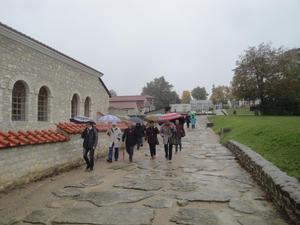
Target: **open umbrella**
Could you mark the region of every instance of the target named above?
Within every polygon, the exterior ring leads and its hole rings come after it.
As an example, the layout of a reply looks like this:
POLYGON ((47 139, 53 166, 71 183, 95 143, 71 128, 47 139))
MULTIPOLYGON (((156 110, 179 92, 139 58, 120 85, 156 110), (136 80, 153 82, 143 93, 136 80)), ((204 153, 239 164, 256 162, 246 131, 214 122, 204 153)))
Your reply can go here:
POLYGON ((75 116, 69 119, 71 120, 69 121, 80 124, 85 123, 92 122, 90 121, 94 122, 93 119, 85 116, 75 116))
POLYGON ((190 111, 189 114, 189 116, 195 116, 196 112, 194 111, 190 111))
POLYGON ((130 122, 143 124, 145 122, 143 120, 138 117, 131 117, 129 120, 130 122))
POLYGON ((97 118, 97 122, 110 123, 114 123, 121 122, 121 121, 117 116, 111 115, 104 115, 106 116, 102 116, 97 118))
POLYGON ((157 122, 159 121, 160 116, 164 115, 162 114, 159 113, 155 114, 150 114, 145 117, 146 121, 150 121, 157 122))
POLYGON ((182 115, 178 113, 168 113, 166 114, 162 114, 164 115, 160 116, 159 121, 160 122, 170 121, 178 119, 182 117, 182 115))

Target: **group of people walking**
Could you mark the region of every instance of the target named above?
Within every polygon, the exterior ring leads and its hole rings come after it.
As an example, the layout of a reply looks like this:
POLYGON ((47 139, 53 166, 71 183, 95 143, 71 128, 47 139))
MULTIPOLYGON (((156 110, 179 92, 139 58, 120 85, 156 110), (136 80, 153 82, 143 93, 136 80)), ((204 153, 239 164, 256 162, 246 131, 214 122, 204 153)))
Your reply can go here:
MULTIPOLYGON (((105 133, 109 136, 109 146, 107 162, 112 163, 113 161, 118 161, 120 148, 122 145, 122 141, 125 145, 125 148, 131 162, 133 161, 134 149, 136 145, 138 151, 143 145, 144 141, 148 142, 151 158, 152 160, 156 159, 156 148, 159 143, 160 145, 158 135, 161 135, 165 153, 165 158, 168 160, 172 160, 173 150, 173 146, 175 146, 175 153, 182 150, 182 138, 186 135, 184 127, 184 123, 187 123, 187 128, 189 128, 189 123, 191 123, 194 129, 196 120, 190 116, 189 117, 181 118, 173 122, 169 121, 166 121, 161 125, 159 130, 154 121, 147 122, 149 123, 145 126, 144 124, 138 123, 134 125, 132 123, 128 123, 128 127, 122 132, 120 128, 118 128, 116 123, 112 123, 112 127, 105 133)), ((98 134, 94 122, 89 122, 81 135, 84 140, 83 145, 84 150, 83 157, 86 163, 86 170, 92 171, 94 167, 94 152, 97 146, 98 140, 98 134)))
MULTIPOLYGON (((151 121, 145 127, 143 124, 137 123, 134 127, 132 124, 128 124, 128 128, 124 132, 122 136, 122 141, 125 142, 125 149, 129 156, 129 161, 132 162, 134 151, 134 147, 137 146, 137 150, 143 146, 143 141, 148 142, 151 158, 152 160, 156 159, 156 147, 159 143, 158 135, 160 134, 162 138, 165 151, 165 158, 171 160, 172 158, 172 149, 175 144, 177 153, 179 146, 180 152, 182 148, 181 138, 185 136, 185 132, 184 130, 183 123, 181 123, 177 119, 175 124, 168 121, 163 124, 159 130, 153 121, 151 121)), ((115 143, 111 140, 111 146, 115 143)), ((114 149, 116 153, 120 149, 114 149)), ((109 151, 113 151, 111 147, 109 151)), ((109 158, 108 160, 110 163, 111 161, 109 158)))

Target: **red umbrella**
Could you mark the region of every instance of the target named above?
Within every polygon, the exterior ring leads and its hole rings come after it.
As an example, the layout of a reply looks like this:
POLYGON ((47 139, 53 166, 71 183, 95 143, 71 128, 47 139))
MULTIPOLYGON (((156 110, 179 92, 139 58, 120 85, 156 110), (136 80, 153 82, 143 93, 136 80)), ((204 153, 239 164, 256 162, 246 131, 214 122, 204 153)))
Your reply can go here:
POLYGON ((178 119, 182 117, 182 115, 178 113, 169 113, 165 114, 159 117, 159 122, 162 122, 174 120, 178 119))

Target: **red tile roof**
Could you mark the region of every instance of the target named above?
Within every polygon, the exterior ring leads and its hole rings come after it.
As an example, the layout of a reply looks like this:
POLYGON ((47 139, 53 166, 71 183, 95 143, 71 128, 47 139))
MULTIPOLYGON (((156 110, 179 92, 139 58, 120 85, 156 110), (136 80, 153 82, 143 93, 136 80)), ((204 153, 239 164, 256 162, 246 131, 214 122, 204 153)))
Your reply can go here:
MULTIPOLYGON (((78 124, 70 122, 64 122, 57 124, 57 127, 69 134, 81 134, 85 128, 87 126, 84 124, 78 124)), ((110 124, 98 123, 97 122, 96 127, 99 133, 100 132, 106 132, 109 128, 110 130, 111 125, 110 124)), ((118 123, 117 126, 118 127, 122 130, 123 130, 127 128, 127 125, 124 123, 118 123)))
POLYGON ((140 101, 144 101, 150 98, 153 99, 153 97, 149 95, 134 95, 132 96, 114 96, 109 99, 110 102, 129 102, 134 101, 132 102, 140 101))
POLYGON ((110 102, 109 106, 110 108, 121 109, 137 109, 137 104, 134 102, 110 102))
MULTIPOLYGON (((10 131, 6 132, 0 131, 0 149, 7 148, 29 145, 39 144, 52 143, 69 141, 70 138, 56 131, 52 130, 31 130, 25 131, 19 130, 21 131, 10 131)), ((57 127, 69 134, 79 134, 83 131, 86 126, 85 124, 77 124, 69 122, 59 123, 57 127)), ((99 132, 105 132, 111 127, 109 124, 105 124, 97 123, 96 127, 99 132)), ((123 130, 127 128, 127 125, 124 123, 118 123, 116 126, 123 130)))
POLYGON ((55 131, 51 130, 45 130, 37 131, 39 130, 35 130, 33 131, 12 131, 4 132, 0 131, 0 148, 6 148, 19 146, 36 144, 51 143, 69 141, 68 137, 65 136, 55 131))

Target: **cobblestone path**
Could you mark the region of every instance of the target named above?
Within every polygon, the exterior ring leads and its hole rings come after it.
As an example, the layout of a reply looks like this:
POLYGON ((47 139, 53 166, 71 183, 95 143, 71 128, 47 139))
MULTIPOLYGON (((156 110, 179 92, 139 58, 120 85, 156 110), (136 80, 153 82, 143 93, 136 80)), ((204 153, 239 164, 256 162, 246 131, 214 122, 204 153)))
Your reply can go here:
POLYGON ((159 146, 157 159, 152 161, 149 156, 144 155, 149 150, 146 146, 135 152, 134 163, 129 164, 127 159, 109 164, 103 159, 97 161, 95 171, 91 173, 84 172, 81 168, 38 182, 34 183, 0 196, 0 224, 60 224, 131 225, 148 224, 159 225, 178 224, 201 225, 282 225, 286 224, 270 202, 265 199, 263 191, 257 186, 248 173, 240 167, 229 150, 218 143, 218 137, 209 129, 205 128, 206 117, 200 117, 196 130, 187 130, 187 135, 183 140, 183 151, 175 154, 172 163, 165 160, 162 146, 159 146))

